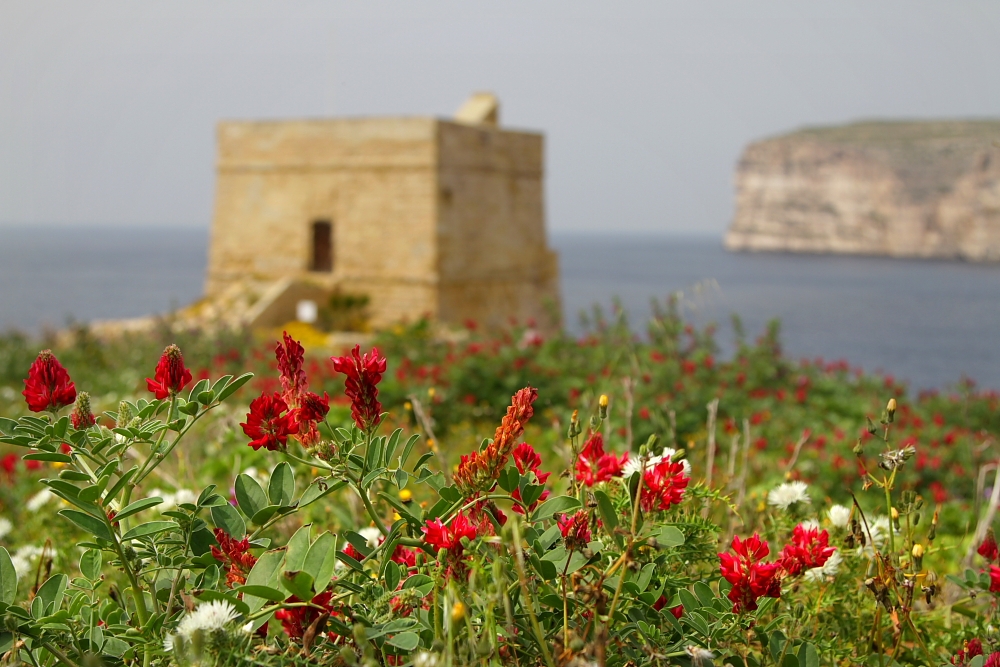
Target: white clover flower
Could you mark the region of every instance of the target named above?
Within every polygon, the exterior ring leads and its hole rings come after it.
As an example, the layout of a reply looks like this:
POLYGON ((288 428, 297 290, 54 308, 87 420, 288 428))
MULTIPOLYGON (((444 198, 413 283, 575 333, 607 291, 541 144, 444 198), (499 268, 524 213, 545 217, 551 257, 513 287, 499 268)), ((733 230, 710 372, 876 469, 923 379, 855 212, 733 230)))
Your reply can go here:
POLYGON ((849 524, 851 509, 842 505, 837 504, 829 508, 828 512, 828 516, 832 525, 838 528, 846 528, 849 524))
POLYGON ((438 654, 426 651, 422 651, 414 657, 413 663, 413 667, 436 667, 440 664, 440 659, 438 654))
POLYGON ((238 617, 238 613, 233 605, 226 601, 215 600, 199 605, 195 610, 184 615, 175 632, 167 637, 164 642, 164 649, 171 652, 179 637, 183 646, 189 644, 196 633, 209 633, 222 629, 238 617))
POLYGON ((13 527, 11 521, 5 518, 0 517, 0 539, 2 539, 8 535, 11 531, 13 527))
POLYGON ((823 566, 809 569, 805 572, 804 577, 810 581, 822 581, 834 578, 838 572, 843 559, 838 548, 833 552, 823 566))
POLYGON ((376 548, 379 544, 383 536, 380 530, 375 527, 367 527, 359 530, 358 533, 366 539, 368 547, 372 548, 376 548))
POLYGON ((25 505, 28 510, 33 513, 39 510, 53 498, 55 497, 49 488, 45 488, 28 499, 25 505))
MULTIPOLYGON (((672 459, 677 451, 667 446, 660 455, 650 456, 646 463, 645 468, 649 470, 663 461, 672 459)), ((642 461, 640 457, 629 457, 623 467, 623 478, 627 480, 633 473, 638 472, 642 469, 642 461)), ((691 465, 686 459, 682 459, 678 462, 682 463, 684 475, 691 476, 691 465)))
POLYGON ((805 530, 819 529, 820 527, 819 521, 815 519, 807 519, 800 523, 801 527, 805 530))
POLYGON ((174 495, 174 501, 176 505, 185 504, 197 504, 198 495, 191 490, 182 488, 177 490, 174 495))
POLYGON ((808 487, 804 482, 798 481, 784 483, 773 489, 768 494, 768 504, 775 506, 786 511, 793 505, 801 503, 806 504, 810 503, 810 499, 807 491, 808 487))

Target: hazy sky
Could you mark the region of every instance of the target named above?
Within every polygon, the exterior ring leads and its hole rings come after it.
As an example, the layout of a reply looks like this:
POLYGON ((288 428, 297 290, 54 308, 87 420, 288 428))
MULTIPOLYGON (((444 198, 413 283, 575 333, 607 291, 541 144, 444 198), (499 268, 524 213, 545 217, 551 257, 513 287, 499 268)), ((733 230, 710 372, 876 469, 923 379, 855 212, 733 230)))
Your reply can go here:
POLYGON ((696 231, 717 234, 728 224, 733 208, 732 173, 742 147, 751 140, 803 126, 875 117, 1000 116, 1000 2, 718 2, 702 0, 686 2, 415 2, 213 2, 197 1, 62 2, 0 0, 0 224, 38 223, 208 226, 213 197, 214 125, 219 118, 270 118, 382 114, 451 114, 472 90, 492 90, 502 98, 502 124, 545 131, 547 144, 547 208, 551 230, 696 231))

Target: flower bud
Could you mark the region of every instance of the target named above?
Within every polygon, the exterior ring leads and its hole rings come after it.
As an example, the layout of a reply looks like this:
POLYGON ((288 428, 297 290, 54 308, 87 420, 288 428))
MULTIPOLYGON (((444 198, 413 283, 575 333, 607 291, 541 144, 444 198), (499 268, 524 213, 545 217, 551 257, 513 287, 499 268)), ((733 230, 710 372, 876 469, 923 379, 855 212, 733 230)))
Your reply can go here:
POLYGON ((918 571, 922 569, 922 561, 924 554, 924 548, 921 544, 917 543, 913 545, 911 553, 913 560, 914 569, 918 571))
POLYGON ((71 422, 75 430, 82 430, 94 426, 96 422, 95 417, 91 410, 90 394, 87 392, 78 392, 73 411, 71 415, 71 422))
POLYGON ((410 503, 413 498, 412 492, 408 489, 401 489, 398 494, 399 500, 405 503, 410 503))
POLYGON ((343 646, 340 651, 340 656, 344 663, 348 665, 352 666, 357 664, 357 656, 352 648, 348 646, 343 646))
POLYGON ((602 420, 607 418, 608 412, 608 406, 609 400, 607 394, 601 394, 599 400, 599 415, 602 420))
POLYGON ((892 423, 897 406, 895 398, 890 398, 887 404, 886 411, 887 418, 889 423, 892 423))
POLYGON ((863 447, 860 437, 857 442, 852 451, 859 458, 861 458, 863 454, 863 447))
POLYGON ((867 429, 868 433, 874 435, 876 432, 876 426, 870 417, 866 417, 867 421, 867 429))

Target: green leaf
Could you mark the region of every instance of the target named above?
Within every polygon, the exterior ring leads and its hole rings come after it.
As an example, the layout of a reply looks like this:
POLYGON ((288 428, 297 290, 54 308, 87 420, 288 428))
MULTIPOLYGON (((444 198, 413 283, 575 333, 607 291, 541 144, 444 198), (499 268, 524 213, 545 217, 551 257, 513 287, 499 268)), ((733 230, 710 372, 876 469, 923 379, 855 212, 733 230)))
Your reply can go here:
POLYGON ((247 474, 239 474, 235 483, 235 494, 240 508, 246 516, 252 517, 263 508, 269 505, 267 496, 258 482, 247 474))
POLYGON ((238 539, 242 539, 246 534, 246 526, 244 521, 237 510, 229 504, 211 507, 211 512, 212 518, 216 526, 223 529, 231 536, 238 539))
POLYGON ((127 531, 121 538, 123 542, 128 540, 146 537, 179 528, 177 523, 169 521, 153 521, 138 525, 127 531))
POLYGON ((412 434, 404 446, 402 455, 399 460, 399 465, 403 466, 408 458, 415 444, 419 438, 419 434, 412 434))
POLYGON ((288 597, 287 593, 268 586, 258 585, 244 585, 233 590, 238 593, 242 593, 246 596, 253 596, 271 602, 282 602, 288 597))
POLYGON ((118 521, 138 513, 146 509, 163 503, 162 497, 152 497, 135 501, 127 506, 120 512, 116 514, 115 520, 118 521))
POLYGON ((386 643, 391 645, 404 651, 413 651, 419 644, 419 636, 413 632, 402 632, 386 640, 386 643))
POLYGON ((335 536, 328 532, 324 532, 313 542, 308 551, 302 569, 313 577, 316 591, 324 591, 332 579, 336 562, 336 552, 337 540, 335 536))
POLYGON ((421 574, 415 574, 406 579, 403 585, 403 589, 416 588, 422 597, 428 595, 433 588, 434 583, 432 578, 427 575, 421 574))
POLYGON ((96 549, 89 549, 82 554, 80 561, 80 569, 82 574, 88 579, 92 581, 96 581, 100 579, 102 567, 102 552, 96 549))
POLYGON ((655 535, 655 539, 660 546, 667 547, 675 547, 683 545, 685 541, 684 535, 677 527, 668 525, 661 528, 655 535))
POLYGON ((71 509, 64 509, 57 512, 78 526, 96 537, 111 542, 115 541, 108 525, 103 521, 89 514, 71 509))
POLYGON ((117 494, 119 493, 138 471, 138 465, 135 465, 120 477, 108 490, 105 496, 105 504, 116 498, 117 494))
POLYGON ((285 571, 280 580, 285 589, 303 601, 311 600, 313 596, 313 585, 314 581, 313 577, 306 572, 302 571, 285 571))
POLYGON ((227 384, 219 393, 218 399, 220 403, 224 401, 249 381, 253 377, 253 373, 244 373, 227 384))
POLYGON ((282 506, 287 506, 291 504, 294 494, 295 486, 294 473, 290 465, 286 462, 281 462, 275 468, 271 475, 269 483, 268 494, 271 504, 282 506))
POLYGON ((393 591, 397 588, 400 578, 400 568, 396 563, 390 560, 386 563, 385 570, 385 580, 386 590, 393 591))
POLYGON ((70 463, 73 461, 72 457, 61 453, 54 453, 40 452, 23 456, 23 460, 50 462, 70 463))
POLYGON ((609 534, 613 535, 616 527, 618 526, 618 518, 613 504, 609 496, 603 490, 597 490, 594 493, 605 529, 609 534))
POLYGON ((200 393, 205 391, 209 389, 210 385, 210 381, 206 378, 199 381, 192 387, 190 391, 187 399, 189 402, 195 400, 195 397, 200 393))
POLYGON ((284 572, 293 571, 299 571, 304 569, 304 563, 310 547, 310 532, 311 526, 307 524, 298 529, 289 541, 286 548, 285 560, 283 568, 284 572))
POLYGON ((60 607, 69 581, 68 577, 64 574, 56 574, 49 578, 37 591, 37 596, 43 601, 45 613, 51 613, 60 607))
POLYGON ((251 522, 256 525, 262 525, 272 518, 277 511, 281 508, 277 505, 268 505, 260 510, 251 517, 251 522))
POLYGON ((533 521, 541 521, 550 518, 556 514, 567 513, 578 509, 581 505, 578 499, 571 496, 562 495, 553 497, 544 502, 536 511, 533 517, 533 521))
POLYGON ((322 477, 314 480, 304 492, 299 501, 298 507, 302 508, 341 488, 346 485, 346 481, 340 480, 333 481, 328 477, 322 477))
POLYGON ((402 433, 402 428, 396 428, 388 439, 384 453, 382 464, 384 466, 388 466, 397 447, 402 433))
MULTIPOLYGON (((274 589, 277 584, 281 564, 285 554, 280 551, 268 551, 261 555, 247 577, 246 586, 261 586, 274 589)), ((244 597, 252 612, 259 610, 268 599, 263 596, 257 596, 248 592, 244 597)))
POLYGON ((798 662, 801 667, 819 667, 820 664, 818 652, 814 644, 808 643, 804 643, 799 647, 798 654, 798 662))
POLYGON ((6 605, 12 605, 16 599, 17 583, 17 576, 10 555, 4 547, 0 547, 0 602, 6 605))

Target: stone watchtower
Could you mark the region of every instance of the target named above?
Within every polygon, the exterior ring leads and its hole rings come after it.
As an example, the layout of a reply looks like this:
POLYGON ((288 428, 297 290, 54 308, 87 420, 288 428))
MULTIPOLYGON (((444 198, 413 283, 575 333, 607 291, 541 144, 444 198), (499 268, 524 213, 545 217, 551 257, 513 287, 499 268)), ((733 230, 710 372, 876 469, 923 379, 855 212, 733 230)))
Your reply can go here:
POLYGON ((543 135, 498 128, 498 102, 491 94, 478 94, 468 100, 453 121, 416 117, 219 123, 217 185, 205 296, 217 297, 240 283, 285 285, 306 284, 312 288, 368 296, 370 324, 375 327, 425 317, 456 325, 470 319, 487 325, 534 320, 544 329, 558 325, 557 256, 547 247, 543 198, 543 135))

